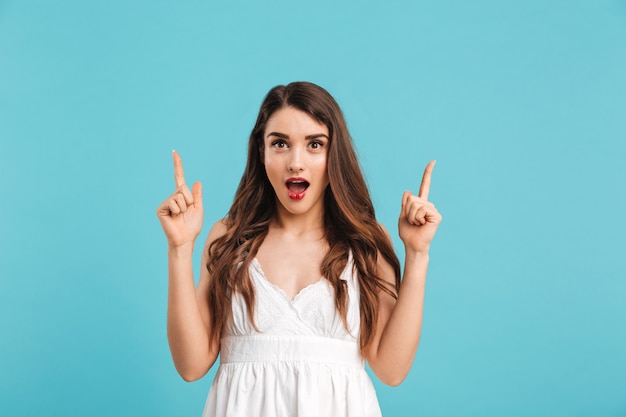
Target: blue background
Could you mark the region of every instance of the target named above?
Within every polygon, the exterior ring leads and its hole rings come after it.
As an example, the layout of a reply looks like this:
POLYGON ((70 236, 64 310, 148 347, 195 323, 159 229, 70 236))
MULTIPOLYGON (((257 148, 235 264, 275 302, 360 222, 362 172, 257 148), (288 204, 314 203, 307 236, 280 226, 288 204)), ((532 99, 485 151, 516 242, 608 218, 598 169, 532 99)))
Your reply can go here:
POLYGON ((398 389, 375 384, 385 416, 626 416, 626 221, 626 4, 623 0, 382 2, 124 1, 91 2, 71 0, 61 2, 0 0, 0 416, 200 416, 214 372, 193 385, 183 382, 173 369, 166 338, 166 242, 155 214, 156 207, 173 189, 171 149, 181 151, 188 181, 204 182, 205 226, 200 239, 204 240, 210 224, 226 213, 245 163, 246 142, 264 94, 274 85, 305 79, 327 87, 344 109, 381 221, 394 233, 403 190, 417 190, 423 168, 430 159, 437 159, 430 197, 445 217, 432 248, 421 346, 410 375, 398 389))

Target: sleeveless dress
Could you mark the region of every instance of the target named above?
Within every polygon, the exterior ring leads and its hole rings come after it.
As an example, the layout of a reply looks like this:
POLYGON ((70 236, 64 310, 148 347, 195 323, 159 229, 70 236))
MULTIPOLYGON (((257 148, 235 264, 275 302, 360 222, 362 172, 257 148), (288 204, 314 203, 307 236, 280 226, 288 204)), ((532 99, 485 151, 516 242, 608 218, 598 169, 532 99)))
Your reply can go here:
POLYGON ((261 333, 255 331, 250 322, 245 303, 240 293, 232 296, 232 316, 225 325, 221 339, 220 364, 206 402, 202 417, 250 417, 254 416, 275 417, 380 417, 381 413, 374 388, 359 354, 358 338, 360 321, 358 284, 350 258, 340 278, 347 282, 349 299, 347 318, 350 332, 347 331, 334 304, 334 290, 325 278, 305 288, 292 300, 277 286, 268 282, 256 258, 251 262, 249 273, 256 292, 255 322, 261 333))

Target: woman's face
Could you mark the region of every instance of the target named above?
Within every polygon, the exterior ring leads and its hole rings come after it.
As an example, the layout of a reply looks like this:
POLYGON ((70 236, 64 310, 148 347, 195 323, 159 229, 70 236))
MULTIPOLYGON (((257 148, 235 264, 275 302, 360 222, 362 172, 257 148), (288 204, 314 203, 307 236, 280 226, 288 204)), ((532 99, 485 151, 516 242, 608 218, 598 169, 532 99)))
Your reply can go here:
POLYGON ((321 215, 323 211, 323 200, 324 192, 329 183, 327 168, 327 156, 329 141, 329 135, 328 128, 305 113, 292 107, 285 107, 276 111, 268 120, 264 134, 264 163, 267 175, 277 197, 279 213, 301 214, 312 213, 321 215))

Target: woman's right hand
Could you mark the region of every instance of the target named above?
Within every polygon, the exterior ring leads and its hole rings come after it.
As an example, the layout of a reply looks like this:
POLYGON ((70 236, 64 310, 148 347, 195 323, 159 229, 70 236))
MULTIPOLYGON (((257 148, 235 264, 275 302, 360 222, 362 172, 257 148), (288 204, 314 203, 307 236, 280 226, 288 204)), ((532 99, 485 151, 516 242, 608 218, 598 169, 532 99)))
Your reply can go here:
POLYGON ((167 238, 170 247, 178 247, 194 243, 202 228, 203 216, 202 193, 202 187, 200 182, 194 183, 191 192, 185 182, 182 162, 179 154, 173 150, 174 170, 176 189, 173 194, 160 204, 157 210, 157 215, 167 238))

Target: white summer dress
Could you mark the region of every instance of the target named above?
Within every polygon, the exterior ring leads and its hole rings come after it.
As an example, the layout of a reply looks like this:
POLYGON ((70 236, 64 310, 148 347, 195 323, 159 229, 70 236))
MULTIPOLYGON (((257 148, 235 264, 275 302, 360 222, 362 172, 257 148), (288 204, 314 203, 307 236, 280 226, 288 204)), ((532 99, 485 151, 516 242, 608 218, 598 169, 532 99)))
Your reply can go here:
POLYGON ((224 326, 220 350, 220 365, 210 390, 202 417, 331 417, 380 417, 381 413, 374 388, 359 354, 358 337, 360 319, 358 285, 350 259, 340 278, 347 282, 349 298, 347 317, 350 332, 347 331, 334 304, 334 290, 325 278, 305 288, 292 300, 278 287, 267 280, 257 260, 251 262, 249 273, 256 292, 255 321, 261 332, 255 331, 249 320, 245 303, 241 294, 234 294, 232 302, 233 315, 224 326))

